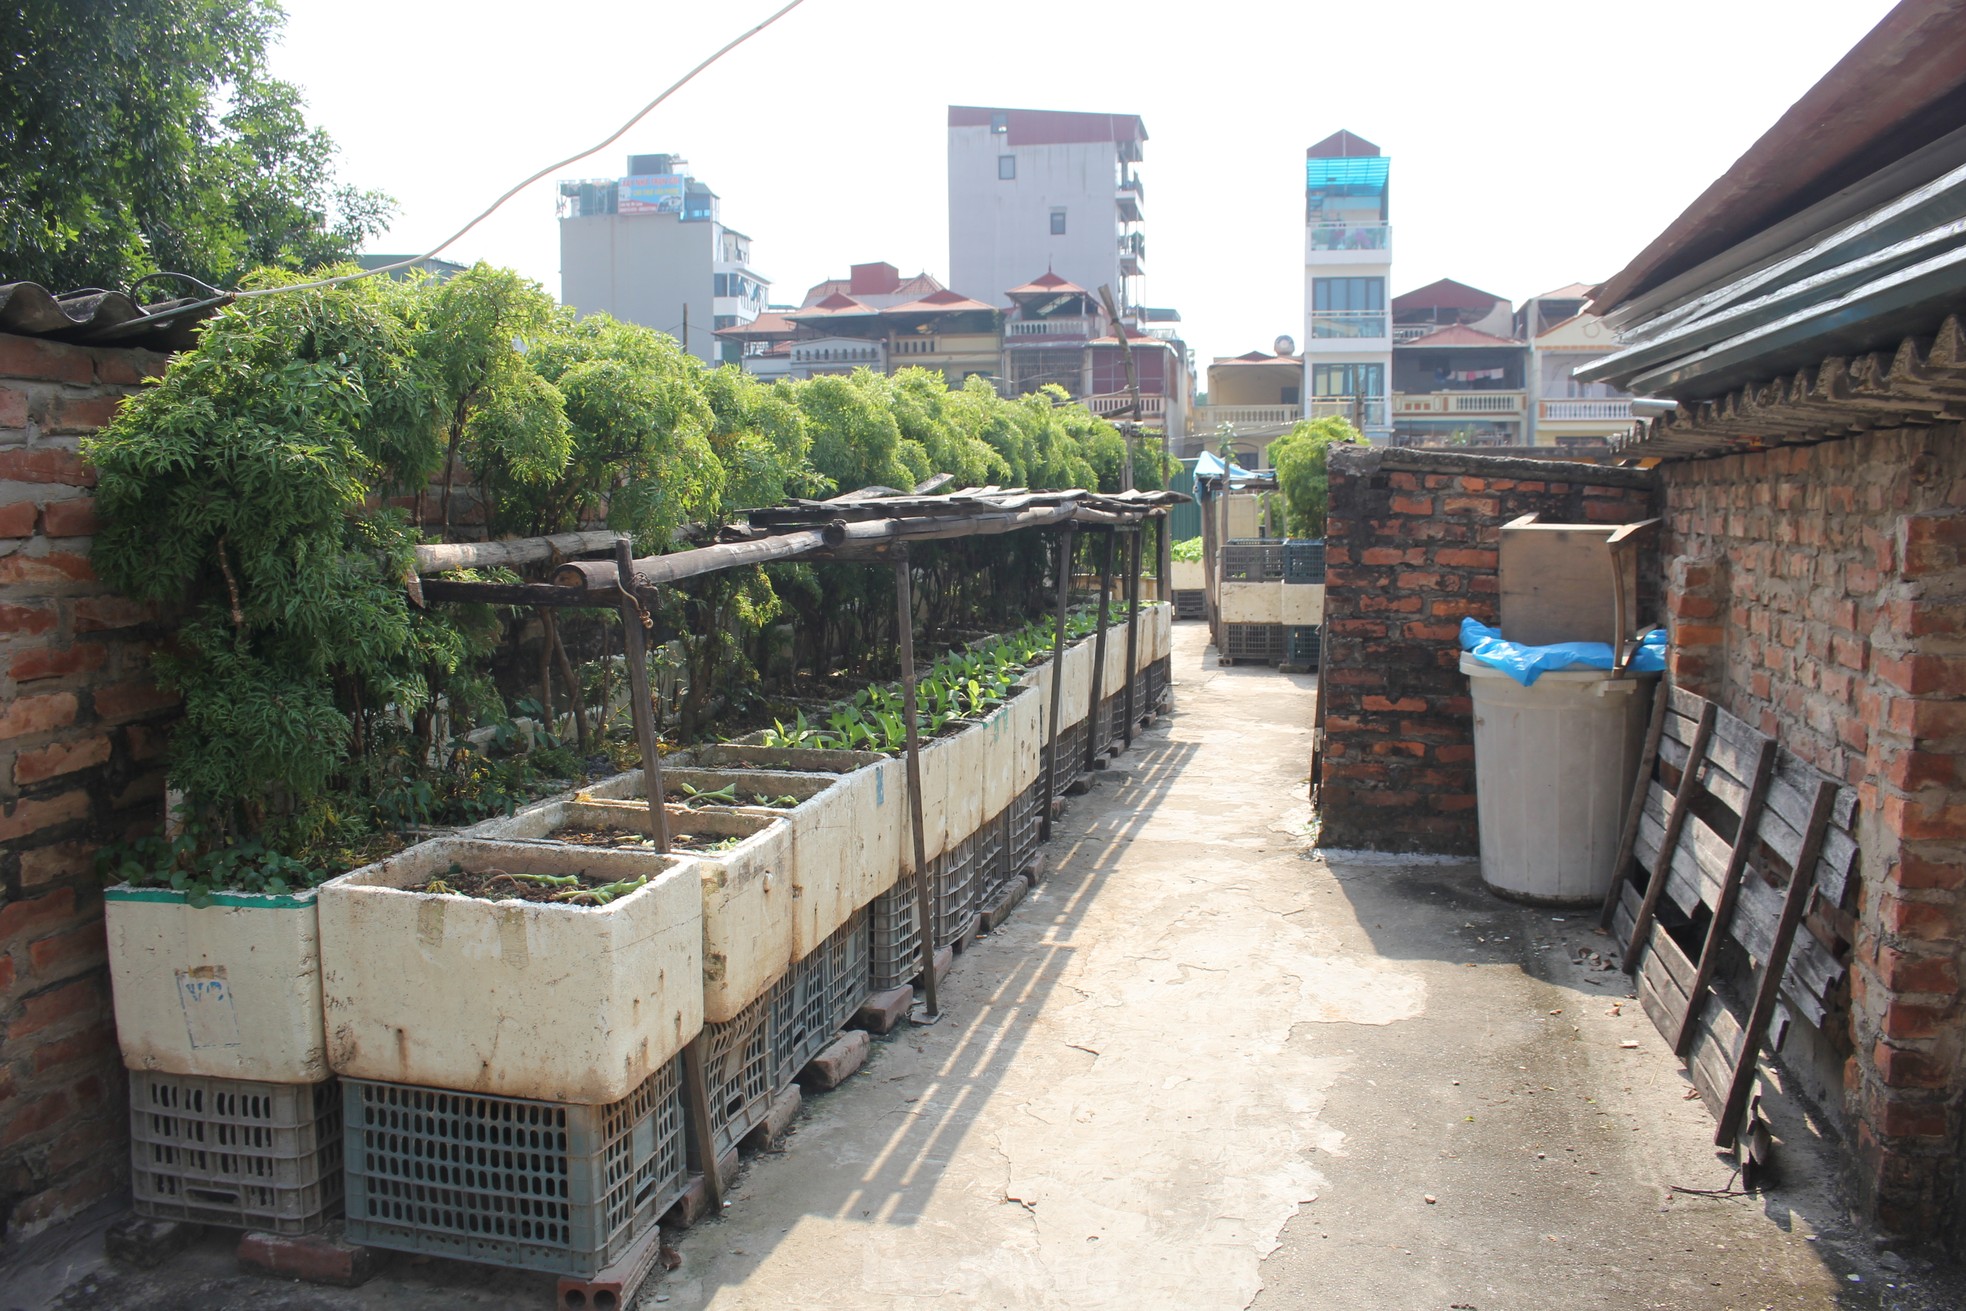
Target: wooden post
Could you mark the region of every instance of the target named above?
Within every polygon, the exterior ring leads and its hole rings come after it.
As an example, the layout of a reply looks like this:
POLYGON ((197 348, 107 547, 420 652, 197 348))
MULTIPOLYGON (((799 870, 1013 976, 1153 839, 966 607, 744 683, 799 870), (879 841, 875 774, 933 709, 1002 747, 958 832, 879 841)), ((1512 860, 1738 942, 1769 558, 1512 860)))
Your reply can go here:
POLYGON ((1062 658, 1065 647, 1074 538, 1074 527, 1068 522, 1062 528, 1057 538, 1058 561, 1057 602, 1051 672, 1050 701, 1047 726, 1044 804, 1040 814, 1041 836, 1049 840, 1058 786, 1059 721, 1062 710, 1062 658))
POLYGON ((1762 963, 1755 998, 1743 1031, 1742 1046, 1719 1119, 1714 1142, 1724 1148, 1732 1146, 1748 1106, 1762 1042, 1777 1002, 1790 951, 1813 889, 1825 834, 1836 800, 1837 784, 1825 779, 1819 785, 1775 931, 1768 959, 1762 963))
POLYGON ((1140 529, 1136 528, 1128 534, 1127 597, 1129 604, 1129 627, 1126 646, 1126 679, 1123 700, 1124 727, 1122 735, 1124 743, 1130 748, 1133 740, 1137 710, 1135 692, 1139 643, 1139 600, 1141 576, 1141 550, 1140 529))
POLYGON ((684 1048, 683 1080, 686 1112, 692 1134, 700 1146, 700 1163, 711 1217, 720 1216, 723 1208, 723 1188, 719 1158, 710 1111, 710 1102, 704 1057, 709 1038, 707 1024, 684 1048))
POLYGON ((1693 1041, 1696 1019, 1718 961, 1720 946, 1730 930, 1740 886, 1756 837, 1757 828, 1774 768, 1777 747, 1773 738, 1762 738, 1733 844, 1687 998, 1686 1009, 1672 1043, 1676 1055, 1684 1061, 1693 1041))
POLYGON ((1110 739, 1100 740, 1099 709, 1104 693, 1103 680, 1108 626, 1110 615, 1110 592, 1115 549, 1115 531, 1110 528, 1104 530, 1105 543, 1099 578, 1099 610, 1088 704, 1088 733, 1083 768, 1089 771, 1098 754, 1102 752, 1110 739))
POLYGON ((1158 577, 1157 600, 1172 605, 1171 564, 1171 508, 1162 512, 1157 521, 1157 567, 1158 577))
POLYGON ((917 912, 921 928, 921 947, 926 1019, 931 1022, 940 1017, 934 963, 937 947, 932 880, 925 853, 925 825, 921 789, 916 673, 914 657, 911 574, 905 546, 902 546, 894 563, 897 597, 897 621, 906 727, 906 767, 909 796, 909 816, 917 881, 917 912))
POLYGON ((668 853, 670 846, 660 759, 653 719, 653 709, 646 668, 646 637, 643 625, 643 610, 633 584, 631 540, 625 535, 616 542, 616 556, 621 588, 620 612, 624 630, 624 649, 632 698, 633 720, 644 764, 645 784, 654 838, 658 852, 668 853))
MULTIPOLYGON (((1614 874, 1600 914, 1599 926, 1608 930, 1611 926, 1628 876, 1645 803, 1648 796, 1670 698, 1665 682, 1662 678, 1654 689, 1654 702, 1640 760, 1634 792, 1628 809, 1614 861, 1614 874)), ((1322 687, 1322 662, 1319 681, 1322 687)))
POLYGON ((1703 709, 1663 831, 1657 865, 1649 882, 1629 940, 1625 945, 1622 964, 1626 973, 1634 971, 1640 946, 1646 940, 1667 881, 1678 839, 1690 810, 1691 797, 1699 786, 1697 778, 1715 727, 1716 709, 1712 702, 1706 702, 1703 709))

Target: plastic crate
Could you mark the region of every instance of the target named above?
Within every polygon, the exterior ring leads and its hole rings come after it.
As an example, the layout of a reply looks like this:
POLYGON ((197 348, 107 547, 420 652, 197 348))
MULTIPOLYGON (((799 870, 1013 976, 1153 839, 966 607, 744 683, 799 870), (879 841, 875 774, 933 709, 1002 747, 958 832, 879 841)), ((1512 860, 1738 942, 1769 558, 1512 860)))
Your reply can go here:
POLYGON ((933 905, 935 916, 935 942, 938 948, 951 945, 968 933, 976 920, 975 893, 975 840, 973 835, 953 847, 934 862, 933 905))
POLYGON ((1230 582, 1257 582, 1280 581, 1284 578, 1283 543, 1276 540, 1257 541, 1245 540, 1238 541, 1232 540, 1222 548, 1222 578, 1230 582))
POLYGON ((131 1071, 130 1080, 132 1189, 135 1213, 149 1218, 187 1221, 289 1234, 310 1233, 341 1212, 344 1188, 341 1091, 333 1082, 293 1085, 131 1071))
POLYGON ((1157 713, 1165 707, 1168 698, 1170 679, 1170 661, 1165 657, 1149 665, 1147 672, 1147 708, 1157 713))
POLYGON ((1222 657, 1229 660, 1276 663, 1284 657, 1284 627, 1279 624, 1225 624, 1222 657))
POLYGON ((868 912, 863 908, 788 972, 771 991, 771 1040, 775 1089, 787 1086, 847 1022, 869 994, 868 912))
POLYGON ((868 906, 869 986, 871 992, 885 991, 903 985, 918 976, 920 969, 921 949, 916 876, 911 873, 878 897, 868 906))
POLYGON ((871 993, 868 915, 864 907, 829 938, 825 945, 828 961, 827 1037, 845 1026, 871 993))
POLYGON ((1284 663, 1314 669, 1320 661, 1321 641, 1321 627, 1314 625, 1286 627, 1284 663))
POLYGON ((728 1022, 706 1024, 705 1079, 709 1097, 709 1116, 715 1150, 721 1156, 764 1120, 775 1088, 771 1018, 773 1000, 784 979, 728 1022))
POLYGON ((1177 589, 1172 592, 1173 618, 1177 620, 1201 620, 1206 618, 1206 591, 1201 589, 1177 589))
POLYGON ((1054 787, 1060 791, 1083 772, 1089 728, 1086 720, 1082 719, 1076 723, 1060 729, 1057 735, 1057 776, 1054 787))
POLYGON ((980 913, 996 901, 1009 878, 1007 839, 1008 808, 984 822, 975 836, 974 908, 980 913))
POLYGON ((1321 540, 1287 540, 1283 546, 1283 581, 1290 584, 1322 584, 1325 580, 1325 543, 1321 540))
POLYGON ((1042 780, 1034 782, 1016 797, 1010 809, 1008 828, 1008 866, 1013 875, 1019 874, 1028 867, 1037 855, 1041 837, 1040 813, 1043 803, 1042 780))
POLYGON ((680 1197, 687 1182, 679 1058, 669 1062, 621 1102, 600 1106, 554 1103, 344 1078, 349 1194, 346 1233, 352 1243, 589 1278, 625 1253, 680 1197))

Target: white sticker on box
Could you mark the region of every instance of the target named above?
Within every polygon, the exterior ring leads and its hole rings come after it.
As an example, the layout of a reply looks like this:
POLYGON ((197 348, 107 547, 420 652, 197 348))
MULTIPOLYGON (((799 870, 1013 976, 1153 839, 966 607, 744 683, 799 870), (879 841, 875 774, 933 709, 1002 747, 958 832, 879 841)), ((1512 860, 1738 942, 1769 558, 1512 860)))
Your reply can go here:
POLYGON ((189 1042, 193 1049, 239 1046, 242 1041, 224 966, 201 966, 175 972, 181 1005, 185 1015, 189 1042))

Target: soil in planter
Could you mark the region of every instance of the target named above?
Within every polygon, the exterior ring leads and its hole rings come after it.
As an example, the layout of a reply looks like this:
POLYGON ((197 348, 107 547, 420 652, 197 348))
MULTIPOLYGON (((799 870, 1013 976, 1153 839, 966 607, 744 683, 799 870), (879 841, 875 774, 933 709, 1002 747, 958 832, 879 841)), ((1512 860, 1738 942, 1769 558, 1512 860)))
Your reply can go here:
MULTIPOLYGON (((584 870, 549 877, 561 880, 572 878, 574 883, 540 881, 539 876, 517 877, 495 868, 467 870, 454 866, 450 871, 412 890, 435 895, 452 895, 488 901, 519 900, 531 902, 582 905, 603 904, 592 898, 576 897, 568 894, 610 887, 615 882, 604 877, 588 875, 584 870)), ((633 888, 623 887, 615 895, 627 895, 633 888)))
POLYGON ((669 805, 689 809, 728 807, 756 807, 790 810, 799 804, 798 798, 788 795, 773 795, 766 793, 740 793, 735 791, 733 785, 725 789, 695 792, 668 792, 665 797, 669 805))
MULTIPOLYGON (((554 841, 572 845, 630 849, 653 848, 654 840, 642 831, 608 825, 596 828, 568 828, 556 830, 551 836, 554 841)), ((743 840, 740 836, 706 833, 700 834, 672 829, 670 836, 671 849, 680 852, 707 853, 731 849, 743 840)))

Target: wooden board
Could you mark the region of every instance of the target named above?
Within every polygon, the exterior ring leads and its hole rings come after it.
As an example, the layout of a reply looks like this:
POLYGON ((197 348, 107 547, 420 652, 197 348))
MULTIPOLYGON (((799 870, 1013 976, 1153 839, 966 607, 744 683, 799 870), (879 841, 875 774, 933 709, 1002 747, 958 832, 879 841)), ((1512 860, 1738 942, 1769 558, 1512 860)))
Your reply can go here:
MULTIPOLYGON (((1614 644, 1631 635, 1616 633, 1614 555, 1608 541, 1619 525, 1523 524, 1519 521, 1502 527, 1499 559, 1500 629, 1508 640, 1535 646, 1570 641, 1591 641, 1614 644)), ((1637 554, 1625 551, 1617 566, 1625 576, 1625 593, 1635 607, 1637 594, 1637 554)))

